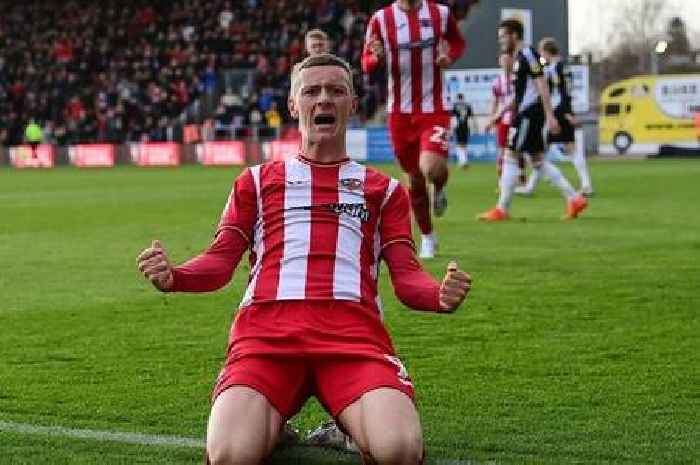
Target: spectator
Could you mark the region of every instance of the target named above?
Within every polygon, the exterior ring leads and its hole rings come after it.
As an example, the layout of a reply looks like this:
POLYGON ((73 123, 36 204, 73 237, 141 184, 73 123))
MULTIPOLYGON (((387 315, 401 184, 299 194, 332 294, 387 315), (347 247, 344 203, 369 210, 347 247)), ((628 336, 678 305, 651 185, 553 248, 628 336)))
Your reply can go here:
POLYGON ((265 112, 265 118, 268 126, 276 130, 280 129, 282 120, 279 112, 277 109, 277 102, 273 101, 272 100, 271 105, 269 110, 265 112))

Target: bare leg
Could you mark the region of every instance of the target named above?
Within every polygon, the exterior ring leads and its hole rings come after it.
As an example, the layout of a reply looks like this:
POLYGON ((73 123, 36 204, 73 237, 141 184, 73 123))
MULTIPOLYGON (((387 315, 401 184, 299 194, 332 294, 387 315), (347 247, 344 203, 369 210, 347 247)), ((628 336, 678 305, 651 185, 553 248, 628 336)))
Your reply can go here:
POLYGON ((277 441, 284 421, 281 416, 262 394, 250 388, 242 386, 233 386, 220 394, 212 407, 208 425, 206 447, 208 460, 211 465, 260 465, 265 458, 271 453, 277 441))
POLYGON ((427 180, 434 185, 436 192, 442 191, 447 181, 449 172, 448 173, 447 159, 434 152, 426 151, 420 152, 419 163, 419 167, 420 171, 427 180))
POLYGON ((375 463, 379 465, 418 465, 422 462, 424 449, 421 427, 418 414, 412 401, 404 394, 397 390, 389 388, 380 388, 367 393, 344 410, 339 416, 340 421, 351 435, 361 451, 365 463, 375 463))
POLYGON ((422 234, 427 235, 432 233, 432 225, 430 211, 430 204, 426 181, 425 177, 421 173, 414 175, 408 175, 409 189, 409 195, 414 216, 417 223, 422 234))

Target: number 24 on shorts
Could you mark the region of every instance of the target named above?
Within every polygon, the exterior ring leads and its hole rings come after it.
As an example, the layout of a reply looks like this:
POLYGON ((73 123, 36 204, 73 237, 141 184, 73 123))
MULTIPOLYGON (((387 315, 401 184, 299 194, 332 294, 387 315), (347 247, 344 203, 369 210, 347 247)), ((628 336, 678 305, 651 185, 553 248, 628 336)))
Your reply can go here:
POLYGON ((433 126, 433 133, 430 137, 429 141, 435 144, 439 144, 443 150, 448 150, 448 134, 447 129, 441 126, 437 126, 433 126))

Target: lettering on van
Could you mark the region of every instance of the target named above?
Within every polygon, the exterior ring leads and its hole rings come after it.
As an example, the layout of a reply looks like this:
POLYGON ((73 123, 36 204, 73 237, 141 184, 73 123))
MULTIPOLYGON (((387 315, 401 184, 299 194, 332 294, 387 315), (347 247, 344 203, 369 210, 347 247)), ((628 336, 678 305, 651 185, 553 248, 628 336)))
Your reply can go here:
POLYGON ((655 84, 654 94, 655 100, 660 110, 668 116, 672 118, 685 119, 691 119, 700 106, 700 77, 690 76, 688 77, 680 77, 658 78, 655 84))

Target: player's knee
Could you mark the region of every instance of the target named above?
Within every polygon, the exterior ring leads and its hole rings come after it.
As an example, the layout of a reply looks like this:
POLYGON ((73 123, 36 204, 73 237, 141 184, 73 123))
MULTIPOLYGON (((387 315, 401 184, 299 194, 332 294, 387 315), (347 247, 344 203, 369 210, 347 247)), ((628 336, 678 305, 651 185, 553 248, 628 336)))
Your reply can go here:
POLYGON ((369 453, 378 465, 418 465, 421 463, 424 448, 422 435, 419 428, 406 428, 393 431, 387 431, 382 437, 375 440, 370 440, 369 453))
POLYGON ((247 445, 242 442, 232 438, 231 441, 223 441, 216 443, 207 445, 207 451, 210 465, 259 465, 265 457, 264 448, 260 447, 251 447, 251 444, 247 445))
POLYGON ((446 160, 436 157, 425 157, 421 159, 420 167, 421 172, 425 177, 432 181, 439 178, 444 177, 447 173, 447 167, 446 160))
POLYGON ((229 444, 222 444, 221 447, 208 448, 209 460, 210 465, 260 465, 265 457, 259 451, 245 450, 244 448, 229 444))

